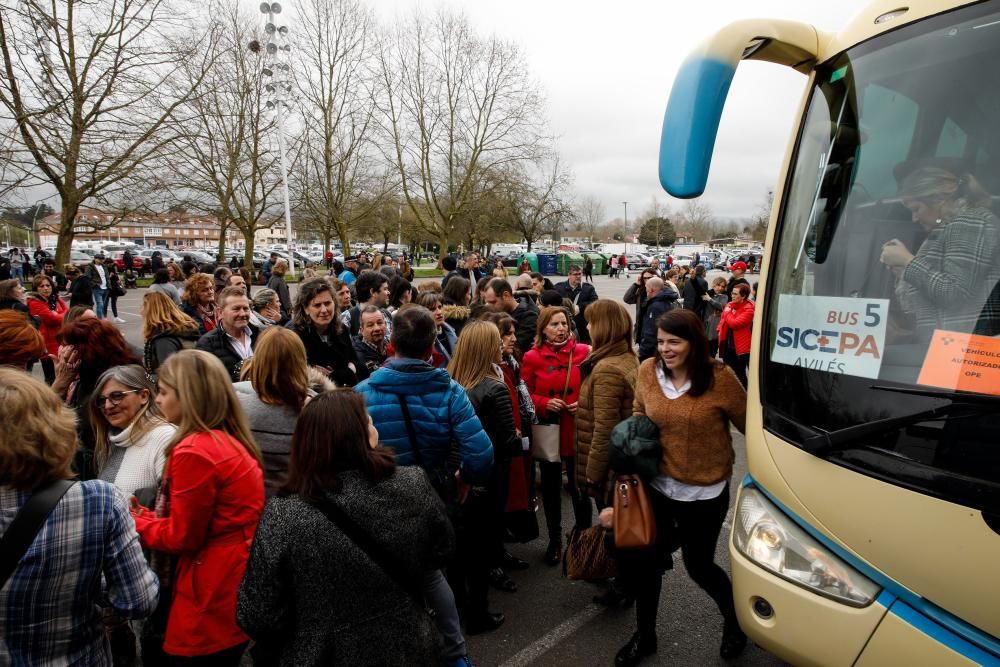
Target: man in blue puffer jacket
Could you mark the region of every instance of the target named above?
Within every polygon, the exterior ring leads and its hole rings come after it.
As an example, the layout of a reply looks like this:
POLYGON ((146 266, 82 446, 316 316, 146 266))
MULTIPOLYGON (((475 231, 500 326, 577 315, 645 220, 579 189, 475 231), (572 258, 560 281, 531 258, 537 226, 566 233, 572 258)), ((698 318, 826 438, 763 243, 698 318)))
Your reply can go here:
POLYGON ((420 464, 431 474, 444 469, 454 442, 457 447, 457 455, 461 480, 471 484, 485 483, 489 478, 493 461, 492 445, 479 420, 462 386, 452 380, 445 370, 434 367, 426 361, 435 342, 437 332, 433 317, 427 309, 415 305, 395 314, 392 338, 395 356, 354 389, 366 399, 369 414, 380 435, 381 444, 393 449, 400 465, 417 465, 400 400, 406 401, 419 447, 420 464))
MULTIPOLYGON (((430 474, 432 482, 446 471, 447 464, 453 460, 452 446, 457 447, 459 499, 467 492, 469 484, 485 484, 489 478, 493 463, 493 447, 462 386, 452 380, 446 370, 436 368, 427 362, 437 335, 437 327, 430 311, 420 306, 411 306, 396 313, 391 337, 395 356, 354 389, 365 397, 369 414, 379 433, 380 444, 394 450, 399 465, 417 465, 418 459, 413 450, 415 443, 419 448, 419 462, 430 474), (411 440, 401 402, 406 401, 416 443, 411 440)), ((471 665, 467 652, 453 593, 439 569, 425 574, 423 591, 429 605, 435 612, 435 621, 443 637, 449 666, 471 665)))

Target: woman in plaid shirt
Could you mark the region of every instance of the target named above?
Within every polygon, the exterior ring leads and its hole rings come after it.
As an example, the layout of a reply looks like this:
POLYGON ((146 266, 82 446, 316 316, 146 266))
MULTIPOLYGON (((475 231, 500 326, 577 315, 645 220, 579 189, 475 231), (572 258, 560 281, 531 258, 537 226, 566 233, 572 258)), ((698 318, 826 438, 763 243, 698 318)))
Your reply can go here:
MULTIPOLYGON (((154 610, 158 597, 158 583, 143 556, 125 497, 112 485, 99 479, 75 483, 60 500, 0 593, 0 664, 18 666, 53 664, 112 666, 111 649, 102 624, 102 606, 125 618, 144 618, 154 610)), ((0 368, 0 457, 0 535, 5 533, 18 511, 39 485, 55 480, 72 478, 71 465, 77 446, 75 416, 46 385, 23 372, 10 368, 0 368)))
POLYGON ((929 233, 914 255, 899 239, 892 239, 882 247, 881 262, 897 274, 896 295, 903 310, 913 315, 919 340, 928 340, 935 329, 990 335, 1000 334, 1000 307, 992 293, 1000 278, 1000 222, 990 209, 991 198, 968 173, 960 178, 941 168, 920 166, 903 180, 900 190, 903 203, 912 213, 912 219, 929 233))

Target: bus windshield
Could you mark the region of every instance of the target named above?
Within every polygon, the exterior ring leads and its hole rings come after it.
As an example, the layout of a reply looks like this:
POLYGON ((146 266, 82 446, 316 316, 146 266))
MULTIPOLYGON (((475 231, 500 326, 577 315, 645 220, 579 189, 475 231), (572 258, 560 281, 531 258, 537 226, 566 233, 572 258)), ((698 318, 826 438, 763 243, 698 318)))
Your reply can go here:
POLYGON ((1000 3, 993 1, 942 14, 884 34, 843 53, 817 68, 786 186, 767 291, 760 369, 765 428, 807 451, 867 475, 923 493, 993 513, 1000 513, 1000 219, 1000 69, 990 65, 1000 59, 1000 3))

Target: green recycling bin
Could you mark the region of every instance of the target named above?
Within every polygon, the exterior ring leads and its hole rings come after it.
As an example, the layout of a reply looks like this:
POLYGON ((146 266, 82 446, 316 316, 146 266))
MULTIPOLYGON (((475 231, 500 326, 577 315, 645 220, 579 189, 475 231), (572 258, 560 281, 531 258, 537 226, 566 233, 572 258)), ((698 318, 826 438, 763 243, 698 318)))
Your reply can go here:
POLYGON ((585 252, 583 255, 584 264, 589 256, 593 264, 593 275, 604 275, 607 271, 607 266, 608 256, 595 252, 585 252))
POLYGON ((568 275, 570 265, 577 265, 582 269, 585 263, 585 259, 583 255, 578 253, 563 253, 558 255, 557 262, 558 275, 568 275))
POLYGON ((532 272, 539 272, 539 263, 537 254, 533 252, 527 252, 529 253, 524 253, 519 257, 518 266, 524 261, 527 260, 530 266, 532 272))

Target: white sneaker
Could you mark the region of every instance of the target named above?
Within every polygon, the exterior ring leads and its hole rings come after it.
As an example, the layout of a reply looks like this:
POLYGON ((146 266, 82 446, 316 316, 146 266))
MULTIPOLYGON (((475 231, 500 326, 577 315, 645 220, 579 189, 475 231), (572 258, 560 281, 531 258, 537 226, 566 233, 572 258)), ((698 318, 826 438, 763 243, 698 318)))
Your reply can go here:
POLYGON ((115 317, 114 320, 114 322, 119 323, 125 323, 125 320, 119 317, 115 317))

